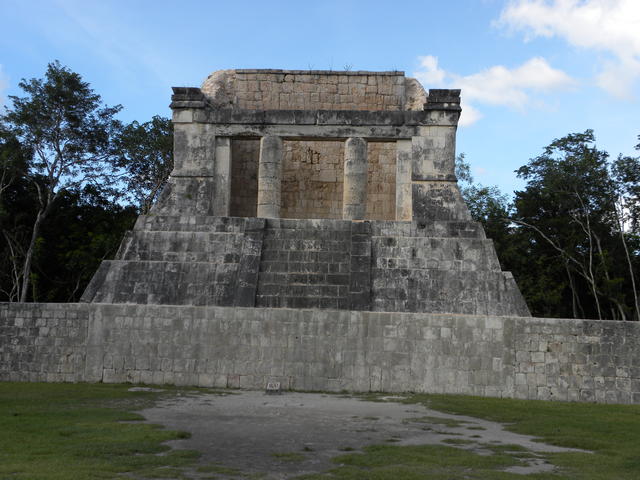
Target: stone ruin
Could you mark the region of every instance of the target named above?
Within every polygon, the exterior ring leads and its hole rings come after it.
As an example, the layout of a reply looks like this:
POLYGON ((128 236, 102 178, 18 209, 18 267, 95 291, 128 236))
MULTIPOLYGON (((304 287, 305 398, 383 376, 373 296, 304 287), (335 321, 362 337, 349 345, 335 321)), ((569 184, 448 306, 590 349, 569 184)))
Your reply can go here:
POLYGON ((173 88, 172 107, 175 133, 175 167, 160 198, 149 214, 141 216, 123 241, 115 260, 104 261, 84 294, 83 302, 321 309, 529 316, 529 311, 510 273, 502 272, 491 240, 487 239, 481 226, 472 220, 458 188, 454 170, 456 130, 460 111, 460 90, 429 90, 428 94, 415 79, 405 77, 403 72, 263 70, 226 70, 212 73, 199 88, 173 88))
POLYGON ((140 217, 122 243, 115 260, 104 261, 83 295, 83 304, 0 303, 0 381, 121 382, 263 389, 277 383, 283 389, 447 393, 532 399, 640 404, 640 323, 531 317, 511 275, 501 270, 491 241, 471 218, 457 187, 454 165, 456 127, 460 113, 459 90, 423 90, 419 83, 398 72, 234 70, 213 73, 200 88, 174 88, 175 168, 162 195, 149 214, 140 217))

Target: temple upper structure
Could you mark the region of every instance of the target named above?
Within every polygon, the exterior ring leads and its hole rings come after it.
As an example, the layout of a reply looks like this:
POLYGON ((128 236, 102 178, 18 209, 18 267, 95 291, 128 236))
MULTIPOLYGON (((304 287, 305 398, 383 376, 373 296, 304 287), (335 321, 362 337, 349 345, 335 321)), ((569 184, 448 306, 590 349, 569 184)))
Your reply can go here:
POLYGON ((403 72, 260 70, 224 70, 211 74, 200 88, 173 88, 172 104, 174 129, 174 170, 161 197, 149 214, 141 217, 123 242, 115 260, 104 261, 82 298, 94 302, 306 308, 529 316, 529 311, 511 275, 501 270, 493 245, 470 215, 460 193, 455 175, 455 133, 461 110, 459 90, 426 90, 414 79, 405 77, 403 72))

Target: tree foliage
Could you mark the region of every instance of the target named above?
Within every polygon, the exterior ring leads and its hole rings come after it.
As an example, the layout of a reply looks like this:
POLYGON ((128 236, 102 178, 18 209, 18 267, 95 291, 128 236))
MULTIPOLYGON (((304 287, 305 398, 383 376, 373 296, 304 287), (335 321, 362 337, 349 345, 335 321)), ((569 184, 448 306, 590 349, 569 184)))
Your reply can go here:
POLYGON ((638 319, 638 295, 635 277, 640 253, 637 231, 640 218, 640 163, 638 158, 620 156, 614 161, 610 161, 608 153, 597 148, 593 132, 588 130, 581 133, 573 133, 552 142, 542 152, 516 171, 517 175, 526 181, 525 189, 515 192, 511 203, 497 188, 471 184, 463 185, 462 191, 474 219, 482 223, 489 238, 493 239, 503 268, 512 271, 534 316, 622 319, 638 319))
POLYGON ((141 213, 147 213, 166 183, 167 179, 173 168, 173 130, 171 121, 167 118, 159 116, 154 116, 151 121, 141 124, 135 121, 124 127, 116 139, 115 146, 118 156, 117 165, 126 172, 125 179, 129 199, 140 208, 141 213))
POLYGON ((67 191, 79 191, 88 186, 105 190, 111 186, 113 179, 113 154, 112 139, 121 126, 114 116, 122 108, 103 106, 100 98, 78 74, 55 62, 49 63, 44 78, 23 79, 18 85, 25 93, 23 97, 9 96, 12 104, 2 119, 3 125, 20 144, 23 150, 30 152, 23 168, 24 178, 31 182, 37 194, 37 206, 28 243, 13 255, 14 263, 20 271, 18 288, 20 301, 27 301, 31 279, 33 258, 43 222, 50 214, 57 200, 67 191))

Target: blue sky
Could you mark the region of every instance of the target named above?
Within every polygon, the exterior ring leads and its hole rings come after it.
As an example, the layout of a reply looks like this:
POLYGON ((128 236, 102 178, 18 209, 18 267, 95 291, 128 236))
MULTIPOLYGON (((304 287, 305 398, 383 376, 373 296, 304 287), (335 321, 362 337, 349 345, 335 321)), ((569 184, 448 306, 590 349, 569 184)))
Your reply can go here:
POLYGON ((463 109, 457 152, 465 152, 478 182, 498 186, 507 193, 523 186, 513 172, 558 136, 594 128, 599 147, 613 154, 638 155, 633 148, 640 133, 640 0, 433 0, 393 2, 385 1, 274 1, 50 0, 0 0, 2 31, 0 38, 0 102, 8 103, 7 95, 19 95, 19 79, 43 76, 47 63, 55 59, 83 76, 108 104, 123 104, 122 120, 146 121, 156 114, 169 116, 170 86, 199 86, 209 73, 219 69, 242 68, 401 70, 421 81, 425 88, 462 88, 463 109))

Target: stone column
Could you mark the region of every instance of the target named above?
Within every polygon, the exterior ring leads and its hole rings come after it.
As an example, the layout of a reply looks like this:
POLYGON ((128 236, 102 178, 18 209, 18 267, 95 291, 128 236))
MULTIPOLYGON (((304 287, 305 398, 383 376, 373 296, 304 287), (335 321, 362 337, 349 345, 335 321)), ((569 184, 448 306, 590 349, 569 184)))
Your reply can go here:
POLYGON ((207 123, 189 122, 181 122, 188 116, 173 114, 179 121, 174 120, 174 168, 156 204, 152 209, 152 213, 166 215, 194 215, 203 216, 214 215, 214 185, 216 142, 215 130, 213 125, 207 123))
POLYGON ((411 140, 398 140, 396 143, 396 210, 395 221, 412 221, 412 144, 411 140))
POLYGON ((214 195, 214 215, 219 216, 229 216, 230 212, 231 169, 231 137, 216 137, 215 156, 215 175, 214 180, 215 184, 214 195))
POLYGON ((460 115, 460 90, 430 90, 428 100, 424 107, 427 114, 428 124, 419 128, 419 135, 412 137, 412 188, 413 220, 428 221, 444 220, 467 221, 471 218, 457 185, 455 174, 455 147, 457 123, 460 115))
POLYGON ((421 136, 412 138, 413 158, 413 163, 412 174, 413 180, 424 181, 456 181, 455 172, 455 152, 456 126, 437 125, 435 126, 422 127, 421 136))
POLYGON ((358 137, 348 138, 345 144, 344 178, 343 191, 343 211, 342 218, 348 220, 360 220, 365 219, 367 203, 367 181, 368 167, 367 142, 362 138, 358 137))
POLYGON ((283 161, 283 141, 279 136, 268 135, 261 138, 260 149, 258 177, 257 217, 274 218, 280 218, 281 198, 282 163, 283 161))

